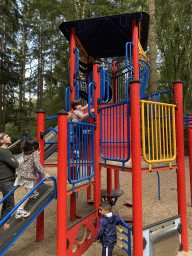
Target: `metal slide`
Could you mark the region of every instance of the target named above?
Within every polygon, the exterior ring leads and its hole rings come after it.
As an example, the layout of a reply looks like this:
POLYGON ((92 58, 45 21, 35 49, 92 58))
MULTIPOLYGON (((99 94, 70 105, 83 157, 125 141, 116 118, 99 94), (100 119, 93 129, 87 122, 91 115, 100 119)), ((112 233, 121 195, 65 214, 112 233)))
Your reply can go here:
MULTIPOLYGON (((16 219, 14 214, 10 217, 9 224, 10 222, 10 227, 7 231, 3 231, 3 226, 4 225, 0 226, 0 256, 2 256, 26 229, 36 218, 53 199, 56 199, 57 195, 56 194, 56 181, 54 177, 51 178, 54 180, 54 186, 50 186, 46 184, 42 184, 38 191, 39 195, 35 200, 30 198, 26 205, 26 210, 30 210, 31 212, 30 216, 22 220, 18 219, 16 219)), ((55 129, 51 130, 48 134, 45 135, 45 142, 57 142, 58 137, 56 132, 54 132, 58 130, 58 127, 56 125, 55 129)), ((45 144, 45 149, 48 148, 45 151, 45 158, 50 155, 57 149, 57 143, 53 143, 55 144, 45 144)), ((19 154, 16 158, 20 165, 23 161, 23 153, 19 154)))
MULTIPOLYGON (((58 135, 54 130, 58 131, 58 126, 55 127, 55 128, 45 135, 45 160, 50 154, 51 156, 52 152, 55 152, 57 148, 57 143, 53 144, 48 144, 46 143, 57 142, 58 140, 58 135)), ((17 156, 16 155, 17 162, 18 160, 19 164, 22 164, 23 163, 23 153, 22 153, 17 156)))
MULTIPOLYGON (((51 154, 55 152, 57 148, 58 134, 56 133, 58 130, 58 126, 54 127, 56 128, 49 128, 51 129, 50 132, 45 135, 45 159, 47 159, 51 154), (57 142, 53 144, 48 144, 52 142, 57 142)), ((87 103, 88 98, 88 94, 84 91, 83 90, 79 90, 79 94, 80 98, 86 101, 87 103)), ((16 158, 20 165, 23 161, 23 153, 22 153, 16 157, 16 158)), ((87 120, 81 120, 86 123, 89 121, 87 120)), ((10 147, 11 147, 14 145, 12 144, 10 147)))
POLYGON ((16 219, 14 213, 10 218, 9 222, 10 224, 10 228, 4 231, 3 230, 3 224, 0 228, 0 256, 2 256, 18 238, 45 208, 53 199, 56 199, 56 180, 54 180, 54 187, 43 183, 39 189, 39 191, 38 189, 39 195, 36 199, 32 199, 30 198, 26 205, 26 210, 31 212, 31 213, 28 218, 20 219, 16 219))

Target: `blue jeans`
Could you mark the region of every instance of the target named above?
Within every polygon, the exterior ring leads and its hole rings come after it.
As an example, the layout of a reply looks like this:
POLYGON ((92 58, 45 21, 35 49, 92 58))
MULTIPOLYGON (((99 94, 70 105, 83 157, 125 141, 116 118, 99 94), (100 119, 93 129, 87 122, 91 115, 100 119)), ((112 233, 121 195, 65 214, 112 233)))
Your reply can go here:
MULTIPOLYGON (((13 209, 15 205, 14 198, 14 193, 12 193, 3 203, 1 211, 1 220, 13 209)), ((3 198, 4 197, 14 188, 14 180, 10 181, 9 181, 2 183, 0 183, 0 190, 3 194, 3 198)))

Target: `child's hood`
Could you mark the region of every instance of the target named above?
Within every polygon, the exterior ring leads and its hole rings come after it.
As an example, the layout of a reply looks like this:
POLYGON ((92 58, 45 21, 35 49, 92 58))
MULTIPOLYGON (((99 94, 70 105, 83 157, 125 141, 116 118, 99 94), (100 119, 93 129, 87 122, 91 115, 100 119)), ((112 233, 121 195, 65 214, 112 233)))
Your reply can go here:
POLYGON ((34 151, 34 152, 28 155, 24 154, 23 156, 24 162, 25 162, 34 157, 35 159, 39 154, 40 156, 40 152, 36 151, 34 151))
POLYGON ((115 214, 112 214, 112 212, 109 213, 103 216, 110 224, 113 224, 114 223, 116 219, 115 214))
POLYGON ((30 157, 30 155, 25 155, 25 153, 23 157, 24 161, 24 162, 28 161, 30 157))
POLYGON ((24 154, 23 159, 24 159, 24 163, 25 162, 32 158, 34 154, 34 152, 28 155, 24 154))

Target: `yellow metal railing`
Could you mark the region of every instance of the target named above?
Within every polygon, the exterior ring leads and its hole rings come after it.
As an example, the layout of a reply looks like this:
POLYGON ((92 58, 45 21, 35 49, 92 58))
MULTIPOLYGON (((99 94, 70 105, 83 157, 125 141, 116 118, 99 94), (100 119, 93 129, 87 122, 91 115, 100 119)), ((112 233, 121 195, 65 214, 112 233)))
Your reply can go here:
POLYGON ((149 101, 141 100, 141 110, 142 132, 142 141, 143 157, 146 162, 149 163, 149 169, 151 172, 151 163, 169 162, 169 168, 173 167, 171 162, 176 159, 176 145, 175 122, 175 109, 176 105, 149 101))

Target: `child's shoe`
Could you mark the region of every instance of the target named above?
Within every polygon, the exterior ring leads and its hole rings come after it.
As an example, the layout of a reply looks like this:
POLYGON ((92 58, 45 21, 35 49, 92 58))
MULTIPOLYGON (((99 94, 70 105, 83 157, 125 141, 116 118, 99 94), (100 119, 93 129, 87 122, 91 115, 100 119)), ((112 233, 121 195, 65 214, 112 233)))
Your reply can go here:
POLYGON ((16 211, 15 216, 16 219, 23 218, 25 218, 29 216, 30 214, 31 213, 24 210, 20 210, 20 209, 16 211))
POLYGON ((18 209, 15 214, 15 217, 16 219, 23 218, 23 209, 18 209))
POLYGON ((79 151, 78 150, 76 151, 75 149, 74 154, 74 158, 80 159, 79 158, 79 151))
POLYGON ((30 198, 32 199, 36 199, 39 195, 39 192, 35 191, 35 192, 31 194, 30 198))
POLYGON ((23 210, 22 214, 23 212, 23 217, 25 218, 29 216, 30 214, 30 212, 23 210))

